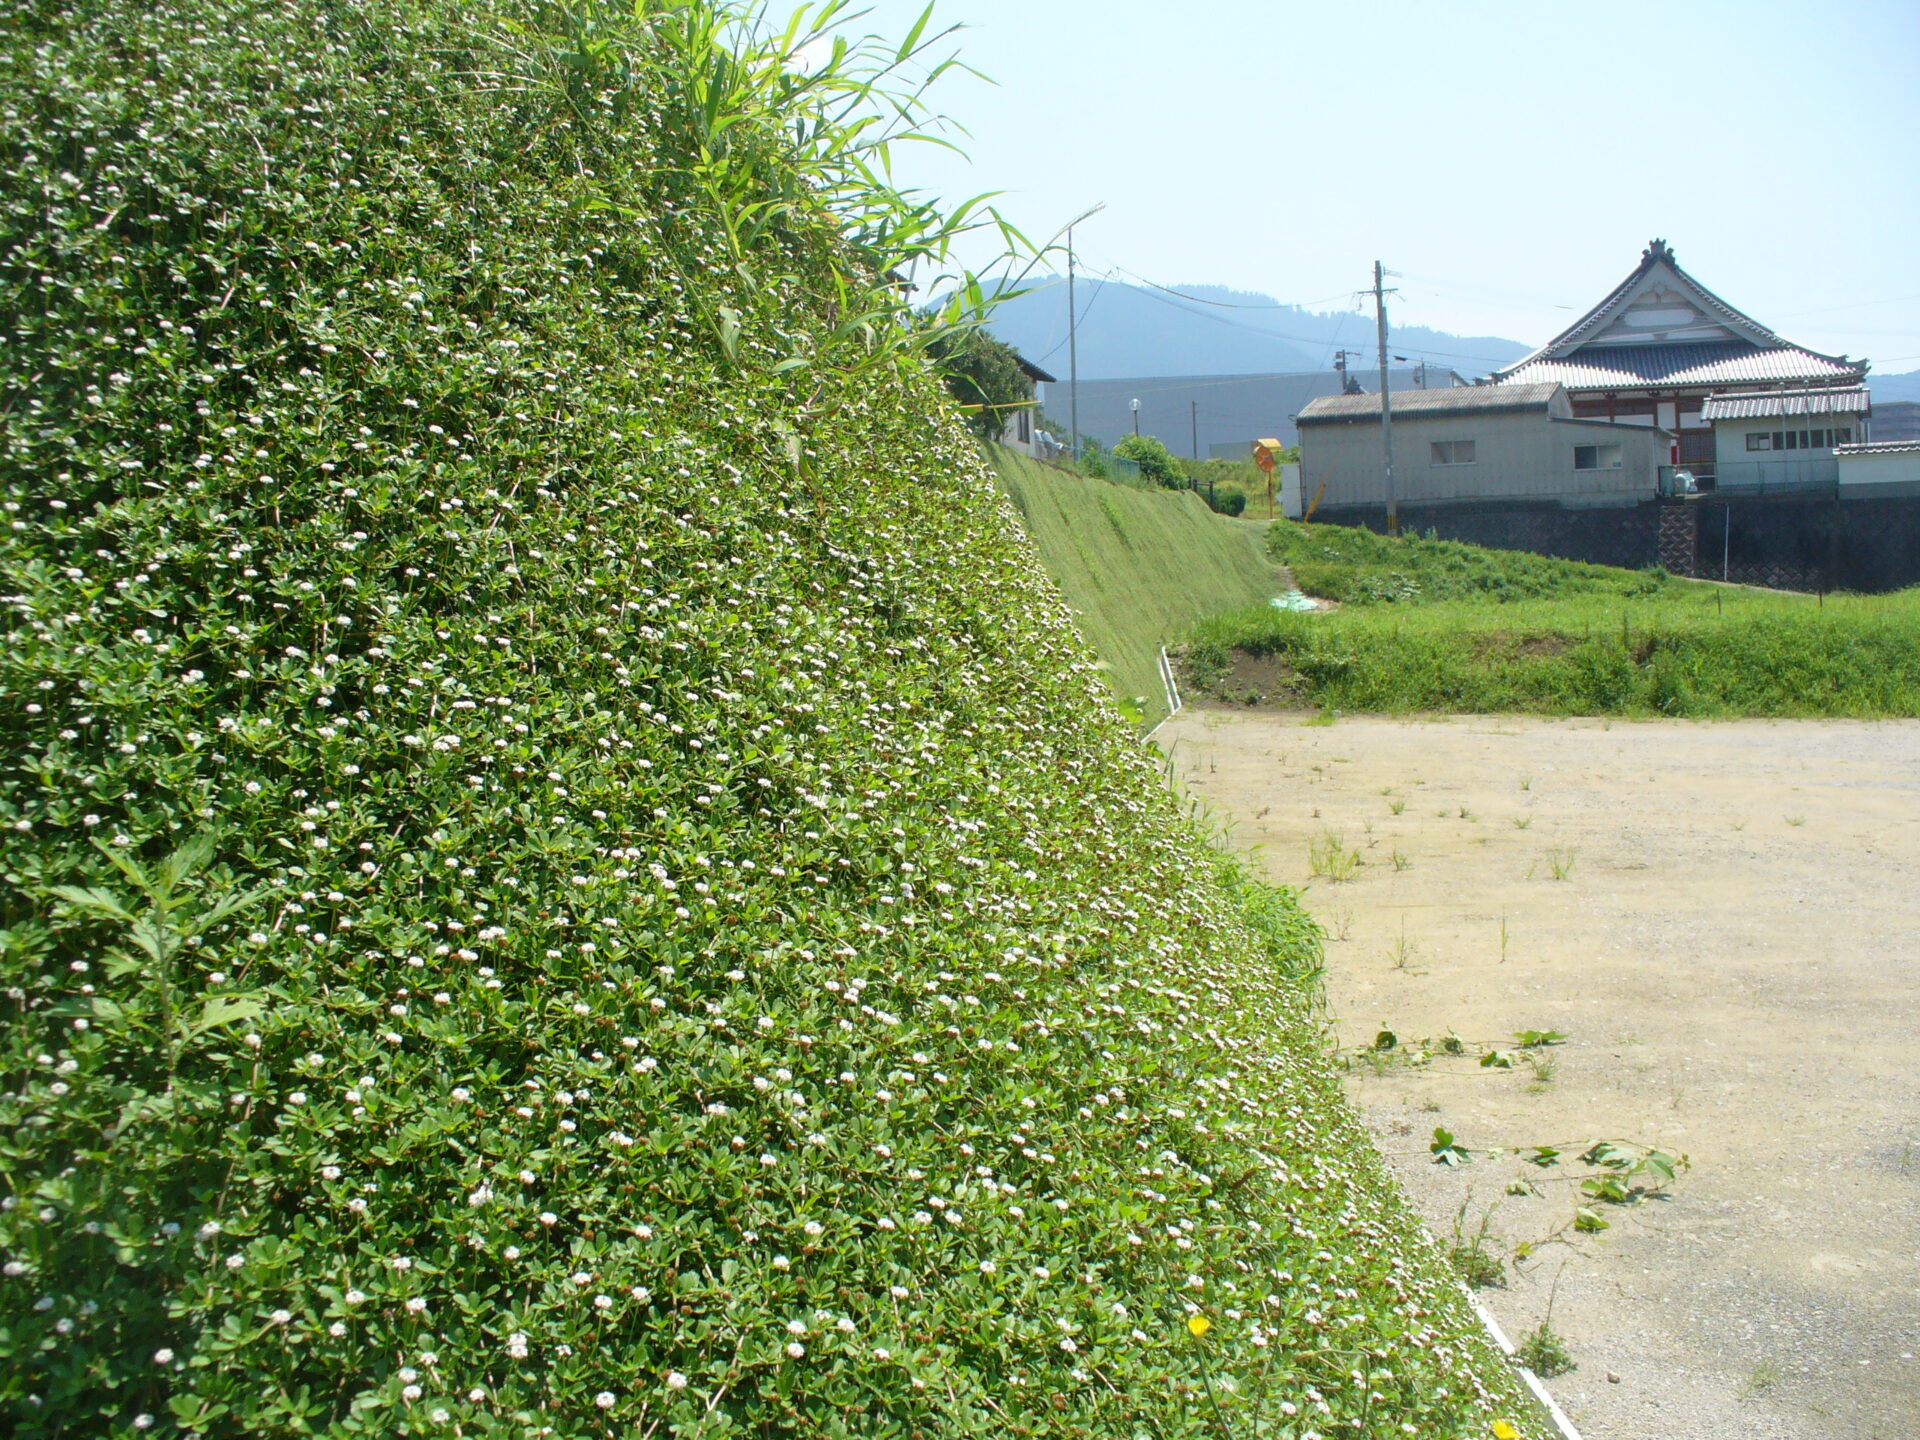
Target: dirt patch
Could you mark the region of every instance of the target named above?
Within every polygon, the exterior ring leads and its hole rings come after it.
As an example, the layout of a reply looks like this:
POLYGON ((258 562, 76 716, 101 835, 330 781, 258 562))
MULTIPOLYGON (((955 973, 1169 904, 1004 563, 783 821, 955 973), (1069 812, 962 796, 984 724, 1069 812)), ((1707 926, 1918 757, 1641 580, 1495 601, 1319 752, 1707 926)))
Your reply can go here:
POLYGON ((1255 654, 1238 648, 1228 652, 1225 667, 1196 665, 1186 653, 1170 653, 1182 690, 1197 704, 1231 709, 1293 707, 1302 703, 1305 693, 1305 681, 1283 656, 1255 654))
POLYGON ((1476 654, 1481 658, 1497 655, 1517 655, 1531 657, 1551 658, 1567 653, 1579 642, 1571 637, 1558 634, 1519 634, 1501 631, 1492 633, 1477 642, 1476 654))
POLYGON ((1920 1076, 1911 1056, 1920 1025, 1920 722, 1601 722, 1496 717, 1303 725, 1304 715, 1201 713, 1182 715, 1159 732, 1186 786, 1238 822, 1234 834, 1277 880, 1308 885, 1307 904, 1329 929, 1329 988, 1343 1044, 1360 1047, 1390 1027, 1406 1051, 1431 1038, 1435 1060, 1356 1062, 1348 1087, 1416 1206, 1443 1240, 1486 1227, 1507 1284, 1480 1293, 1511 1334, 1531 1330, 1548 1310, 1580 1367, 1551 1386, 1591 1440, 1914 1440, 1920 1397, 1920 1076), (1550 1143, 1573 1153, 1600 1138, 1642 1140, 1689 1154, 1693 1163, 1664 1201, 1598 1206, 1611 1227, 1595 1235, 1562 1230, 1580 1200, 1573 1187, 1516 1159, 1438 1166, 1428 1148, 1438 1126, 1474 1150, 1550 1143), (1529 1029, 1562 1031, 1565 1043, 1517 1055, 1513 1068, 1481 1068, 1477 1055, 1529 1029), (1309 848, 1335 834, 1360 861, 1345 884, 1310 877, 1309 848), (1440 1049, 1449 1032, 1467 1042, 1460 1059, 1440 1049))

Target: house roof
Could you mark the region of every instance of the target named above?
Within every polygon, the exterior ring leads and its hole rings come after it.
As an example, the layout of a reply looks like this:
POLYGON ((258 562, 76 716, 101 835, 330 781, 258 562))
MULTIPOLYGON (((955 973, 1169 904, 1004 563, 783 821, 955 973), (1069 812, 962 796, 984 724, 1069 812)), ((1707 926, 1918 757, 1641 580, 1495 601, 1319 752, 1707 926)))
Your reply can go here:
POLYGON ((1037 383, 1057 383, 1056 377, 1042 369, 1037 365, 1015 352, 1015 361, 1027 378, 1037 383))
POLYGON ((1903 453, 1920 453, 1920 440, 1857 443, 1835 446, 1834 453, 1839 456, 1903 453))
POLYGON ((1665 240, 1654 239, 1643 253, 1639 266, 1587 314, 1535 352, 1490 377, 1498 385, 1556 380, 1576 390, 1785 383, 1855 383, 1865 375, 1866 364, 1797 347, 1719 298, 1679 266, 1665 240))
POLYGON ((1555 381, 1575 390, 1634 390, 1756 384, 1844 384, 1862 379, 1865 367, 1789 346, 1764 350, 1741 342, 1589 347, 1565 359, 1553 358, 1525 361, 1493 377, 1497 386, 1555 381))
POLYGON ((1864 388, 1713 395, 1703 402, 1703 417, 1707 422, 1760 418, 1823 415, 1864 415, 1871 411, 1870 393, 1864 388))
MULTIPOLYGON (((1394 391, 1392 395, 1392 414, 1397 418, 1433 417, 1460 414, 1477 415, 1547 410, 1562 387, 1554 383, 1394 391)), ((1381 411, 1380 398, 1377 394, 1342 395, 1316 397, 1297 414, 1297 427, 1378 421, 1381 411)))

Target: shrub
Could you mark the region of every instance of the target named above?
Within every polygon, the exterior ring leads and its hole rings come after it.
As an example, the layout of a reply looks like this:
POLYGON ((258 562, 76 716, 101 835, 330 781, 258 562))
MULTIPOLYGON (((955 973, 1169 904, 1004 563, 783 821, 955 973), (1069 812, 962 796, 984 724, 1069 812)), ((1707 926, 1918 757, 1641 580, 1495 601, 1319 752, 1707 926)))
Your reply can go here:
POLYGON ((1112 455, 1138 463, 1144 477, 1166 488, 1183 488, 1187 481, 1178 464, 1162 442, 1152 435, 1127 435, 1112 447, 1112 455))
POLYGON ((1210 507, 1218 513, 1233 517, 1237 517, 1244 513, 1247 503, 1247 496, 1243 490, 1220 488, 1211 493, 1207 497, 1210 507))
POLYGON ((0 1002, 7 1006, 0 1115, 0 1415, 9 1434, 51 1435, 1200 1434, 1203 1359, 1231 1423, 1321 1394, 1343 1433, 1479 1434, 1513 1395, 1302 1036, 1303 995, 1271 959, 1275 906, 1252 934, 1122 721, 970 442, 889 313, 880 196, 811 147, 864 51, 800 72, 780 35, 734 7, 217 0, 0 0, 4 434, 6 644, 0 648, 0 1002), (1216 1318, 1208 1353, 1182 1325, 1191 1305, 1216 1318))

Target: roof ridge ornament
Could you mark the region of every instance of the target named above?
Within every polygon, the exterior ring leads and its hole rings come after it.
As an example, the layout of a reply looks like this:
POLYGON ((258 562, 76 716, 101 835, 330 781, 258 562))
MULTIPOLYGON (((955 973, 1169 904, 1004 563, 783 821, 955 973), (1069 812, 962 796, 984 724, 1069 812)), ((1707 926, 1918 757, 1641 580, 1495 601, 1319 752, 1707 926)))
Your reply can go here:
POLYGON ((1653 238, 1642 254, 1643 265, 1659 261, 1663 261, 1671 265, 1676 263, 1673 253, 1666 240, 1662 238, 1653 238))

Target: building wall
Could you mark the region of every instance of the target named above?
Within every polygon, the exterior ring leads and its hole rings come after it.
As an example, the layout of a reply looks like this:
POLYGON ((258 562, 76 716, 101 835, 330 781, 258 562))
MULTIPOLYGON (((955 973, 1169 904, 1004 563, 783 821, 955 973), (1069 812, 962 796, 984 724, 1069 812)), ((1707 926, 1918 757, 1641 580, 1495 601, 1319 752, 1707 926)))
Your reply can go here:
POLYGON ((1723 462, 1762 462, 1831 455, 1831 448, 1749 451, 1746 437, 1750 434, 1771 434, 1784 431, 1839 430, 1847 432, 1850 439, 1845 444, 1862 440, 1861 420, 1857 414, 1777 417, 1720 421, 1715 424, 1717 459, 1723 462))
POLYGON ((1895 401, 1875 405, 1868 427, 1868 439, 1874 442, 1920 441, 1920 402, 1895 401))
POLYGON ((1852 454, 1842 453, 1838 458, 1838 483, 1842 495, 1861 498, 1920 494, 1920 441, 1906 448, 1852 454))
MULTIPOLYGON (((1397 496, 1401 504, 1434 504, 1497 500, 1543 500, 1562 504, 1623 505, 1655 495, 1658 467, 1668 462, 1670 437, 1657 430, 1559 418, 1544 412, 1397 417, 1392 425, 1397 496), (1578 471, 1574 467, 1576 445, 1619 445, 1622 463, 1619 469, 1578 471), (1436 464, 1433 445, 1471 440, 1475 456, 1471 464, 1436 464)), ((1386 504, 1384 466, 1379 422, 1373 421, 1302 426, 1302 486, 1309 501, 1324 483, 1323 510, 1386 504)))
MULTIPOLYGON (((1329 370, 1309 373, 1172 376, 1079 381, 1079 429, 1109 446, 1133 431, 1132 399, 1140 399, 1139 426, 1141 433, 1155 435, 1177 456, 1191 456, 1197 438, 1198 456, 1216 455, 1216 447, 1226 447, 1233 458, 1247 458, 1252 440, 1270 436, 1290 445, 1297 440, 1293 417, 1316 398, 1341 394, 1341 376, 1329 370)), ((1424 373, 1396 367, 1389 376, 1393 392, 1450 388, 1452 376, 1432 366, 1424 373)), ((1069 383, 1063 380, 1046 386, 1045 409, 1048 422, 1065 439, 1074 398, 1069 383)), ((1369 392, 1377 390, 1377 370, 1357 376, 1369 392)))

